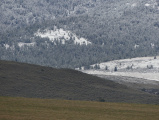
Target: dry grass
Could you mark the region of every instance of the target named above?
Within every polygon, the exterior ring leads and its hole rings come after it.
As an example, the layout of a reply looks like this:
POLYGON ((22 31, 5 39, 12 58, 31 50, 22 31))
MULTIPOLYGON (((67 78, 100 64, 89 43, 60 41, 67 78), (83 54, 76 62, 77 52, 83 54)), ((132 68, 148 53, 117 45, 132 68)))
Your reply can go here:
POLYGON ((81 101, 56 100, 46 99, 39 99, 21 98, 1 97, 0 98, 0 120, 159 120, 159 106, 157 105, 147 105, 135 104, 115 103, 103 103, 99 102, 81 101))

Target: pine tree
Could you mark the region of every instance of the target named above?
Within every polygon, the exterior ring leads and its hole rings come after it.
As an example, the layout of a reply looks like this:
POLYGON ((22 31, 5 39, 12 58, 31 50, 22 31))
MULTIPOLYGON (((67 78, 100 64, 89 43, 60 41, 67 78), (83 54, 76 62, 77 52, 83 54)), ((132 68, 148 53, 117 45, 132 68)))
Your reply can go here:
POLYGON ((108 70, 108 66, 105 66, 105 70, 108 70))
POLYGON ((117 66, 115 66, 114 70, 116 73, 117 69, 117 66))

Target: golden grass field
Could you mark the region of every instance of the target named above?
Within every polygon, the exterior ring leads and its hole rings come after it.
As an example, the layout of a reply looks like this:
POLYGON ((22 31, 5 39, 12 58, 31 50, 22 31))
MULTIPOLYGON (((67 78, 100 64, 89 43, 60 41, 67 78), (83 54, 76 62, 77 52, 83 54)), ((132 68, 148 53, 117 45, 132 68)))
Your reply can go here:
POLYGON ((153 105, 137 104, 117 103, 92 102, 90 101, 78 101, 60 100, 44 99, 26 98, 6 97, 0 97, 0 120, 159 120, 159 105, 153 105))

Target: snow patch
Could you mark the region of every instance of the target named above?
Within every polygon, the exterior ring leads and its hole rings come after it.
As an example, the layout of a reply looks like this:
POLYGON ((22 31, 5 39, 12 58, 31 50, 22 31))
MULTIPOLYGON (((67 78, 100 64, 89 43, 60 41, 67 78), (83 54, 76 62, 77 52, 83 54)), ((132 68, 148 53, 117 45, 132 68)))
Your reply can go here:
POLYGON ((150 65, 151 65, 158 70, 159 70, 159 56, 157 56, 155 60, 154 57, 141 57, 128 59, 116 60, 108 62, 100 63, 99 65, 101 69, 105 69, 105 65, 106 66, 109 68, 114 68, 116 65, 118 68, 118 70, 128 69, 128 67, 131 67, 131 65, 134 70, 137 69, 147 69, 147 66, 150 65))
POLYGON ((146 3, 145 6, 148 7, 152 4, 150 4, 146 3))
POLYGON ((155 46, 155 44, 153 43, 151 43, 151 48, 154 48, 155 46))
POLYGON ((93 69, 85 70, 81 70, 84 72, 90 74, 112 75, 121 76, 127 76, 139 78, 142 78, 150 80, 154 80, 159 81, 159 56, 154 56, 156 57, 141 57, 129 59, 116 60, 107 62, 104 62, 99 64, 95 64, 91 65, 91 68, 93 69), (100 69, 95 69, 94 66, 97 65, 98 65, 100 69), (117 71, 113 70, 116 68, 114 67, 117 67, 117 71))
POLYGON ((152 0, 145 4, 146 7, 150 7, 155 8, 159 5, 158 4, 156 0, 152 0))
POLYGON ((13 44, 12 46, 8 44, 3 44, 6 49, 7 51, 7 49, 14 50, 15 50, 15 45, 13 44))
POLYGON ((135 7, 137 6, 137 3, 134 3, 130 6, 135 7))
POLYGON ((87 40, 88 39, 78 37, 77 35, 69 31, 66 31, 61 28, 59 29, 49 30, 47 29, 41 32, 39 29, 37 32, 33 35, 38 36, 42 38, 49 38, 49 40, 53 42, 57 41, 62 43, 60 44, 65 44, 66 40, 67 41, 73 40, 74 44, 87 45, 92 43, 87 40))
POLYGON ((11 47, 7 44, 4 44, 4 46, 6 49, 6 50, 11 47))
POLYGON ((28 47, 32 46, 33 47, 36 43, 35 42, 31 43, 26 43, 20 42, 19 41, 18 46, 21 48, 25 46, 29 46, 28 47))
POLYGON ((146 73, 132 72, 109 72, 94 70, 86 70, 82 72, 89 74, 96 75, 98 76, 99 75, 106 75, 121 76, 132 77, 145 79, 150 80, 159 81, 159 73, 146 73))
POLYGON ((135 49, 141 47, 139 45, 135 44, 134 47, 135 49))

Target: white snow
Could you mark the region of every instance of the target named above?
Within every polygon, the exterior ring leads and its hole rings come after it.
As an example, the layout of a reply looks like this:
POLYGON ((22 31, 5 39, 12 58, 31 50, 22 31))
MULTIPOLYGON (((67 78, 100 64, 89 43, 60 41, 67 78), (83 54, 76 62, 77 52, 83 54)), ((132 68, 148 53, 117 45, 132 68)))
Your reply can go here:
POLYGON ((135 49, 141 47, 139 45, 135 44, 134 47, 135 49))
MULTIPOLYGON (((125 76, 140 78, 144 78, 145 79, 159 81, 159 55, 158 57, 157 55, 155 60, 154 57, 141 57, 129 59, 116 60, 102 63, 98 64, 100 67, 100 69, 98 70, 93 69, 87 70, 83 70, 83 72, 90 74, 104 75, 108 75, 125 76), (114 68, 117 67, 117 71, 115 73, 114 68), (105 70, 105 69, 107 65, 108 70, 105 70)), ((95 64, 90 66, 95 66, 95 64)))
POLYGON ((137 6, 137 3, 134 3, 130 6, 135 7, 137 6))
POLYGON ((78 37, 77 35, 69 31, 66 31, 61 28, 59 29, 55 28, 54 30, 49 30, 47 29, 42 32, 39 30, 33 35, 38 36, 42 38, 49 38, 50 41, 55 42, 56 40, 60 42, 61 40, 61 44, 65 44, 65 42, 70 40, 72 39, 74 43, 74 44, 78 44, 83 45, 83 44, 87 45, 92 43, 87 40, 88 39, 78 37))
POLYGON ((147 7, 151 5, 151 4, 146 3, 145 6, 147 6, 147 7))
POLYGON ((141 78, 149 80, 159 81, 159 73, 146 73, 132 72, 110 72, 95 70, 84 70, 86 71, 82 71, 85 73, 95 75, 106 75, 121 76, 125 76, 130 77, 141 78))
POLYGON ((30 43, 27 43, 19 42, 18 45, 20 48, 26 46, 33 46, 37 43, 34 42, 30 43))
POLYGON ((155 0, 149 0, 151 1, 146 1, 148 2, 144 5, 147 7, 149 7, 156 8, 157 6, 157 1, 155 0))
POLYGON ((152 9, 159 9, 158 4, 156 0, 131 0, 133 1, 125 2, 125 5, 132 8, 139 7, 141 6, 142 8, 142 6, 154 8, 152 9))
POLYGON ((128 66, 132 66, 133 69, 143 69, 147 68, 147 65, 153 65, 153 68, 155 68, 159 70, 159 56, 155 57, 158 59, 154 59, 154 57, 142 57, 127 59, 116 60, 108 62, 101 63, 99 64, 101 69, 105 69, 105 65, 106 66, 109 68, 115 68, 113 67, 117 66, 119 71, 119 69, 127 69, 128 66))
POLYGON ((74 34, 75 41, 74 39, 74 44, 80 44, 80 45, 84 44, 87 45, 92 43, 88 41, 84 38, 80 38, 78 39, 74 34))
POLYGON ((155 46, 155 44, 153 43, 151 43, 151 47, 154 48, 155 46))
POLYGON ((14 50, 15 50, 15 45, 13 44, 12 46, 8 44, 3 44, 6 49, 7 51, 7 49, 14 50))
POLYGON ((6 50, 11 47, 7 44, 4 44, 4 46, 6 49, 6 50))

